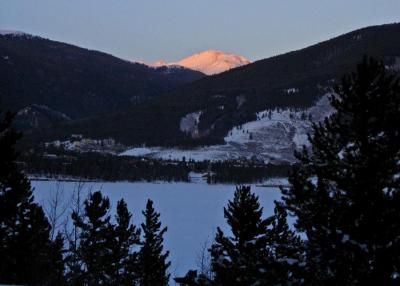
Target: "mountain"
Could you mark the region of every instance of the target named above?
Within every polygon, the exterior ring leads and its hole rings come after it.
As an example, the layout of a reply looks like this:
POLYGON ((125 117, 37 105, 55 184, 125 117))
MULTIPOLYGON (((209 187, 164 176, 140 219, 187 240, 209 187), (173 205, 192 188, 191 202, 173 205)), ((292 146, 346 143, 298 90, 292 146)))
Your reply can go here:
POLYGON ((13 110, 25 116, 20 118, 20 126, 35 126, 35 122, 45 122, 44 126, 50 126, 54 117, 49 114, 63 114, 58 119, 64 118, 68 121, 97 115, 133 106, 185 84, 204 77, 202 73, 184 68, 170 68, 166 67, 150 68, 142 64, 132 63, 104 53, 90 50, 18 32, 1 30, 0 35, 0 108, 13 110), (31 112, 22 112, 28 108, 31 112))
MULTIPOLYGON (((67 138, 71 134, 81 134, 87 138, 113 138, 127 146, 139 146, 180 147, 190 148, 195 151, 205 145, 215 148, 220 152, 236 152, 239 158, 242 153, 249 157, 265 154, 261 156, 287 159, 297 145, 303 142, 308 128, 307 118, 318 116, 312 108, 328 93, 344 72, 350 72, 365 54, 384 60, 389 70, 399 71, 400 63, 400 23, 363 28, 303 49, 252 63, 223 73, 198 80, 121 112, 110 113, 99 117, 72 122, 56 129, 44 130, 31 135, 29 139, 34 142, 67 138), (267 147, 264 142, 269 142, 267 147)), ((321 115, 329 112, 329 108, 324 107, 321 115)))
POLYGON ((237 55, 216 50, 207 50, 202 52, 194 54, 176 62, 175 64, 181 66, 194 70, 196 70, 208 75, 217 74, 238 67, 249 64, 250 62, 249 60, 242 56, 237 55))
POLYGON ((249 60, 242 56, 230 53, 226 53, 218 50, 206 50, 192 55, 185 58, 176 62, 166 63, 163 59, 149 65, 154 67, 167 66, 181 66, 193 70, 199 71, 207 75, 211 75, 218 74, 225 71, 242 66, 249 64, 250 62, 249 60))

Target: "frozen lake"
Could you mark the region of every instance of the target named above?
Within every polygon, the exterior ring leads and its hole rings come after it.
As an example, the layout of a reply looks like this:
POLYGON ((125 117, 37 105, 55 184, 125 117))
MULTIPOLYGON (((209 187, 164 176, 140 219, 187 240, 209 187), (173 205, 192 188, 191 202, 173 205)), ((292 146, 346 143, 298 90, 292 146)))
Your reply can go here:
MULTIPOLYGON (((187 270, 197 268, 197 257, 205 242, 212 243, 217 225, 227 230, 223 214, 223 208, 232 197, 235 189, 235 185, 210 185, 203 183, 159 183, 99 182, 93 183, 85 183, 86 193, 90 188, 94 191, 101 190, 103 194, 109 197, 112 205, 112 212, 115 211, 116 202, 122 198, 127 202, 129 209, 133 214, 133 223, 138 226, 142 220, 141 212, 144 208, 148 198, 153 199, 156 210, 161 213, 162 225, 169 227, 165 237, 165 248, 171 252, 169 258, 172 264, 169 270, 172 276, 185 274, 187 270)), ((252 190, 259 196, 260 202, 264 209, 264 216, 273 215, 274 200, 279 200, 281 194, 277 188, 259 187, 253 185, 252 190)), ((48 202, 49 194, 57 188, 57 181, 32 181, 32 185, 35 189, 34 193, 36 201, 45 206, 48 202)), ((72 182, 60 182, 65 194, 68 199, 78 183, 72 182)))

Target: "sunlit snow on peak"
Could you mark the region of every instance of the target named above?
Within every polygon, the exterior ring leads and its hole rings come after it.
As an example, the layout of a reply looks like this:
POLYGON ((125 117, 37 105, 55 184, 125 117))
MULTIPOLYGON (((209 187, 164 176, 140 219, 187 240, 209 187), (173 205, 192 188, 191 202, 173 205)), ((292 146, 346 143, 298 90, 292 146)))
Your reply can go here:
POLYGON ((168 63, 162 60, 160 60, 148 65, 153 67, 168 66, 181 66, 190 69, 202 72, 203 73, 209 75, 217 74, 225 71, 251 63, 249 60, 242 56, 230 53, 226 53, 218 50, 212 49, 196 53, 176 62, 168 63))

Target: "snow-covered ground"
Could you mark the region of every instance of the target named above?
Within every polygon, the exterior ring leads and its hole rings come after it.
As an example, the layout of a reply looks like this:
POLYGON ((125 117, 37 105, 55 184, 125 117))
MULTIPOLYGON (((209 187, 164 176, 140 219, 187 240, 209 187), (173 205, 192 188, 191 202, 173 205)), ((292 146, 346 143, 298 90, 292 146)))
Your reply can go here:
MULTIPOLYGON (((202 183, 131 183, 124 182, 111 183, 86 183, 84 190, 101 190, 103 194, 109 197, 112 204, 112 214, 115 210, 116 202, 123 197, 126 201, 130 210, 133 214, 133 221, 137 225, 141 222, 142 218, 141 212, 144 208, 148 198, 153 200, 157 211, 161 213, 162 225, 169 227, 165 237, 165 249, 170 250, 170 259, 172 263, 170 270, 172 276, 185 274, 187 270, 197 267, 196 260, 206 242, 210 243, 213 239, 216 227, 220 226, 225 232, 227 229, 223 215, 223 208, 232 197, 235 189, 235 185, 209 185, 202 183)), ((262 187, 253 185, 252 189, 259 196, 261 204, 264 208, 264 216, 273 215, 273 201, 280 199, 280 191, 276 188, 262 187)), ((45 206, 49 204, 50 194, 57 189, 57 181, 32 181, 36 201, 45 206)), ((65 201, 69 199, 77 183, 71 182, 62 182, 59 186, 64 190, 63 194, 65 201)))
MULTIPOLYGON (((329 103, 327 94, 321 98, 313 107, 303 110, 297 111, 286 109, 277 109, 267 110, 257 113, 257 120, 249 122, 233 128, 224 139, 226 143, 223 145, 217 145, 201 147, 190 149, 169 148, 157 147, 142 147, 130 149, 120 154, 126 156, 146 156, 156 158, 181 160, 183 158, 197 160, 221 160, 245 158, 249 159, 254 158, 260 159, 266 162, 281 161, 294 161, 294 150, 308 144, 307 134, 311 132, 311 121, 317 122, 332 114, 333 110, 329 103)), ((196 135, 200 111, 189 114, 182 118, 181 123, 181 129, 196 135)))
POLYGON ((200 117, 202 113, 202 111, 200 111, 196 112, 190 113, 183 117, 180 122, 180 130, 183 132, 190 133, 193 138, 196 138, 198 135, 198 125, 200 117))

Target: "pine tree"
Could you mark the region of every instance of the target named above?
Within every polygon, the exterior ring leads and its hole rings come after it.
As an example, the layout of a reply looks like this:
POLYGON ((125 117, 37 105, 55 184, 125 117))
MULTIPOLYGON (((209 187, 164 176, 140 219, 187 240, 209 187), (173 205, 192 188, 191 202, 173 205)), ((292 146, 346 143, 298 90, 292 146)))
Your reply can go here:
POLYGON ((49 254, 50 256, 50 262, 49 266, 50 266, 52 270, 50 274, 47 278, 44 284, 49 286, 56 285, 66 285, 65 268, 64 255, 65 251, 64 246, 64 239, 62 235, 58 233, 55 238, 52 242, 49 254))
POLYGON ((98 191, 90 194, 84 203, 84 216, 79 216, 75 211, 72 215, 73 223, 81 230, 80 233, 79 245, 77 249, 77 254, 73 253, 70 255, 76 255, 80 258, 82 267, 81 269, 73 269, 78 273, 72 273, 75 280, 84 285, 108 285, 111 283, 109 274, 112 267, 112 261, 111 256, 113 227, 110 222, 110 216, 108 215, 110 203, 108 198, 102 196, 101 192, 98 191))
POLYGON ((304 252, 301 240, 294 230, 291 230, 287 222, 287 213, 281 202, 275 202, 274 215, 264 220, 262 218, 262 209, 259 205, 257 197, 251 193, 249 187, 241 187, 236 190, 233 202, 229 202, 228 207, 224 211, 234 237, 225 237, 219 228, 217 232, 216 240, 211 249, 213 277, 209 278, 202 274, 198 274, 196 270, 191 270, 183 277, 173 278, 178 284, 189 286, 224 285, 298 285, 302 283, 301 266, 304 262, 304 252))
POLYGON ((219 227, 214 242, 211 248, 212 264, 212 270, 214 274, 214 283, 217 285, 252 285, 264 277, 265 269, 265 262, 269 260, 269 255, 266 245, 266 236, 268 221, 262 218, 262 209, 258 201, 258 197, 251 192, 250 187, 243 186, 236 189, 233 201, 229 201, 228 205, 224 210, 224 215, 231 230, 233 237, 226 237, 219 227))
POLYGON ((140 229, 137 229, 131 222, 132 215, 128 211, 126 202, 122 198, 117 204, 116 224, 113 230, 112 245, 112 271, 110 274, 112 285, 134 285, 136 284, 138 268, 137 261, 137 253, 134 251, 133 247, 140 244, 140 229))
POLYGON ((140 266, 139 275, 139 284, 142 286, 157 286, 168 285, 170 275, 169 275, 167 271, 171 263, 166 261, 170 251, 163 252, 163 236, 167 230, 167 226, 161 229, 160 214, 155 211, 153 207, 153 202, 149 199, 146 205, 146 210, 142 212, 145 218, 145 222, 141 224, 144 237, 141 248, 138 255, 138 265, 140 266))
POLYGON ((363 62, 357 66, 357 71, 343 77, 341 84, 335 88, 335 93, 331 98, 331 105, 336 109, 336 113, 322 123, 313 125, 314 134, 310 139, 312 146, 310 153, 304 150, 296 155, 299 162, 290 178, 291 188, 285 192, 285 199, 288 209, 297 217, 296 228, 307 236, 306 252, 307 258, 305 269, 307 284, 320 285, 393 285, 400 282, 400 192, 400 85, 395 76, 387 73, 383 63, 365 57, 363 62))
POLYGON ((42 208, 34 202, 34 198, 29 181, 25 175, 19 171, 15 162, 18 158, 18 154, 15 149, 15 145, 21 134, 17 133, 12 127, 13 114, 9 113, 5 114, 0 122, 0 233, 0 283, 28 284, 32 285, 44 283, 51 273, 49 254, 51 249, 50 232, 50 226, 42 208))
POLYGON ((268 228, 266 233, 267 243, 267 248, 270 255, 264 265, 265 273, 265 277, 260 280, 262 285, 300 285, 303 274, 300 267, 304 262, 304 254, 303 243, 298 235, 289 226, 287 220, 287 212, 281 202, 275 202, 274 215, 267 219, 268 223, 268 228))

